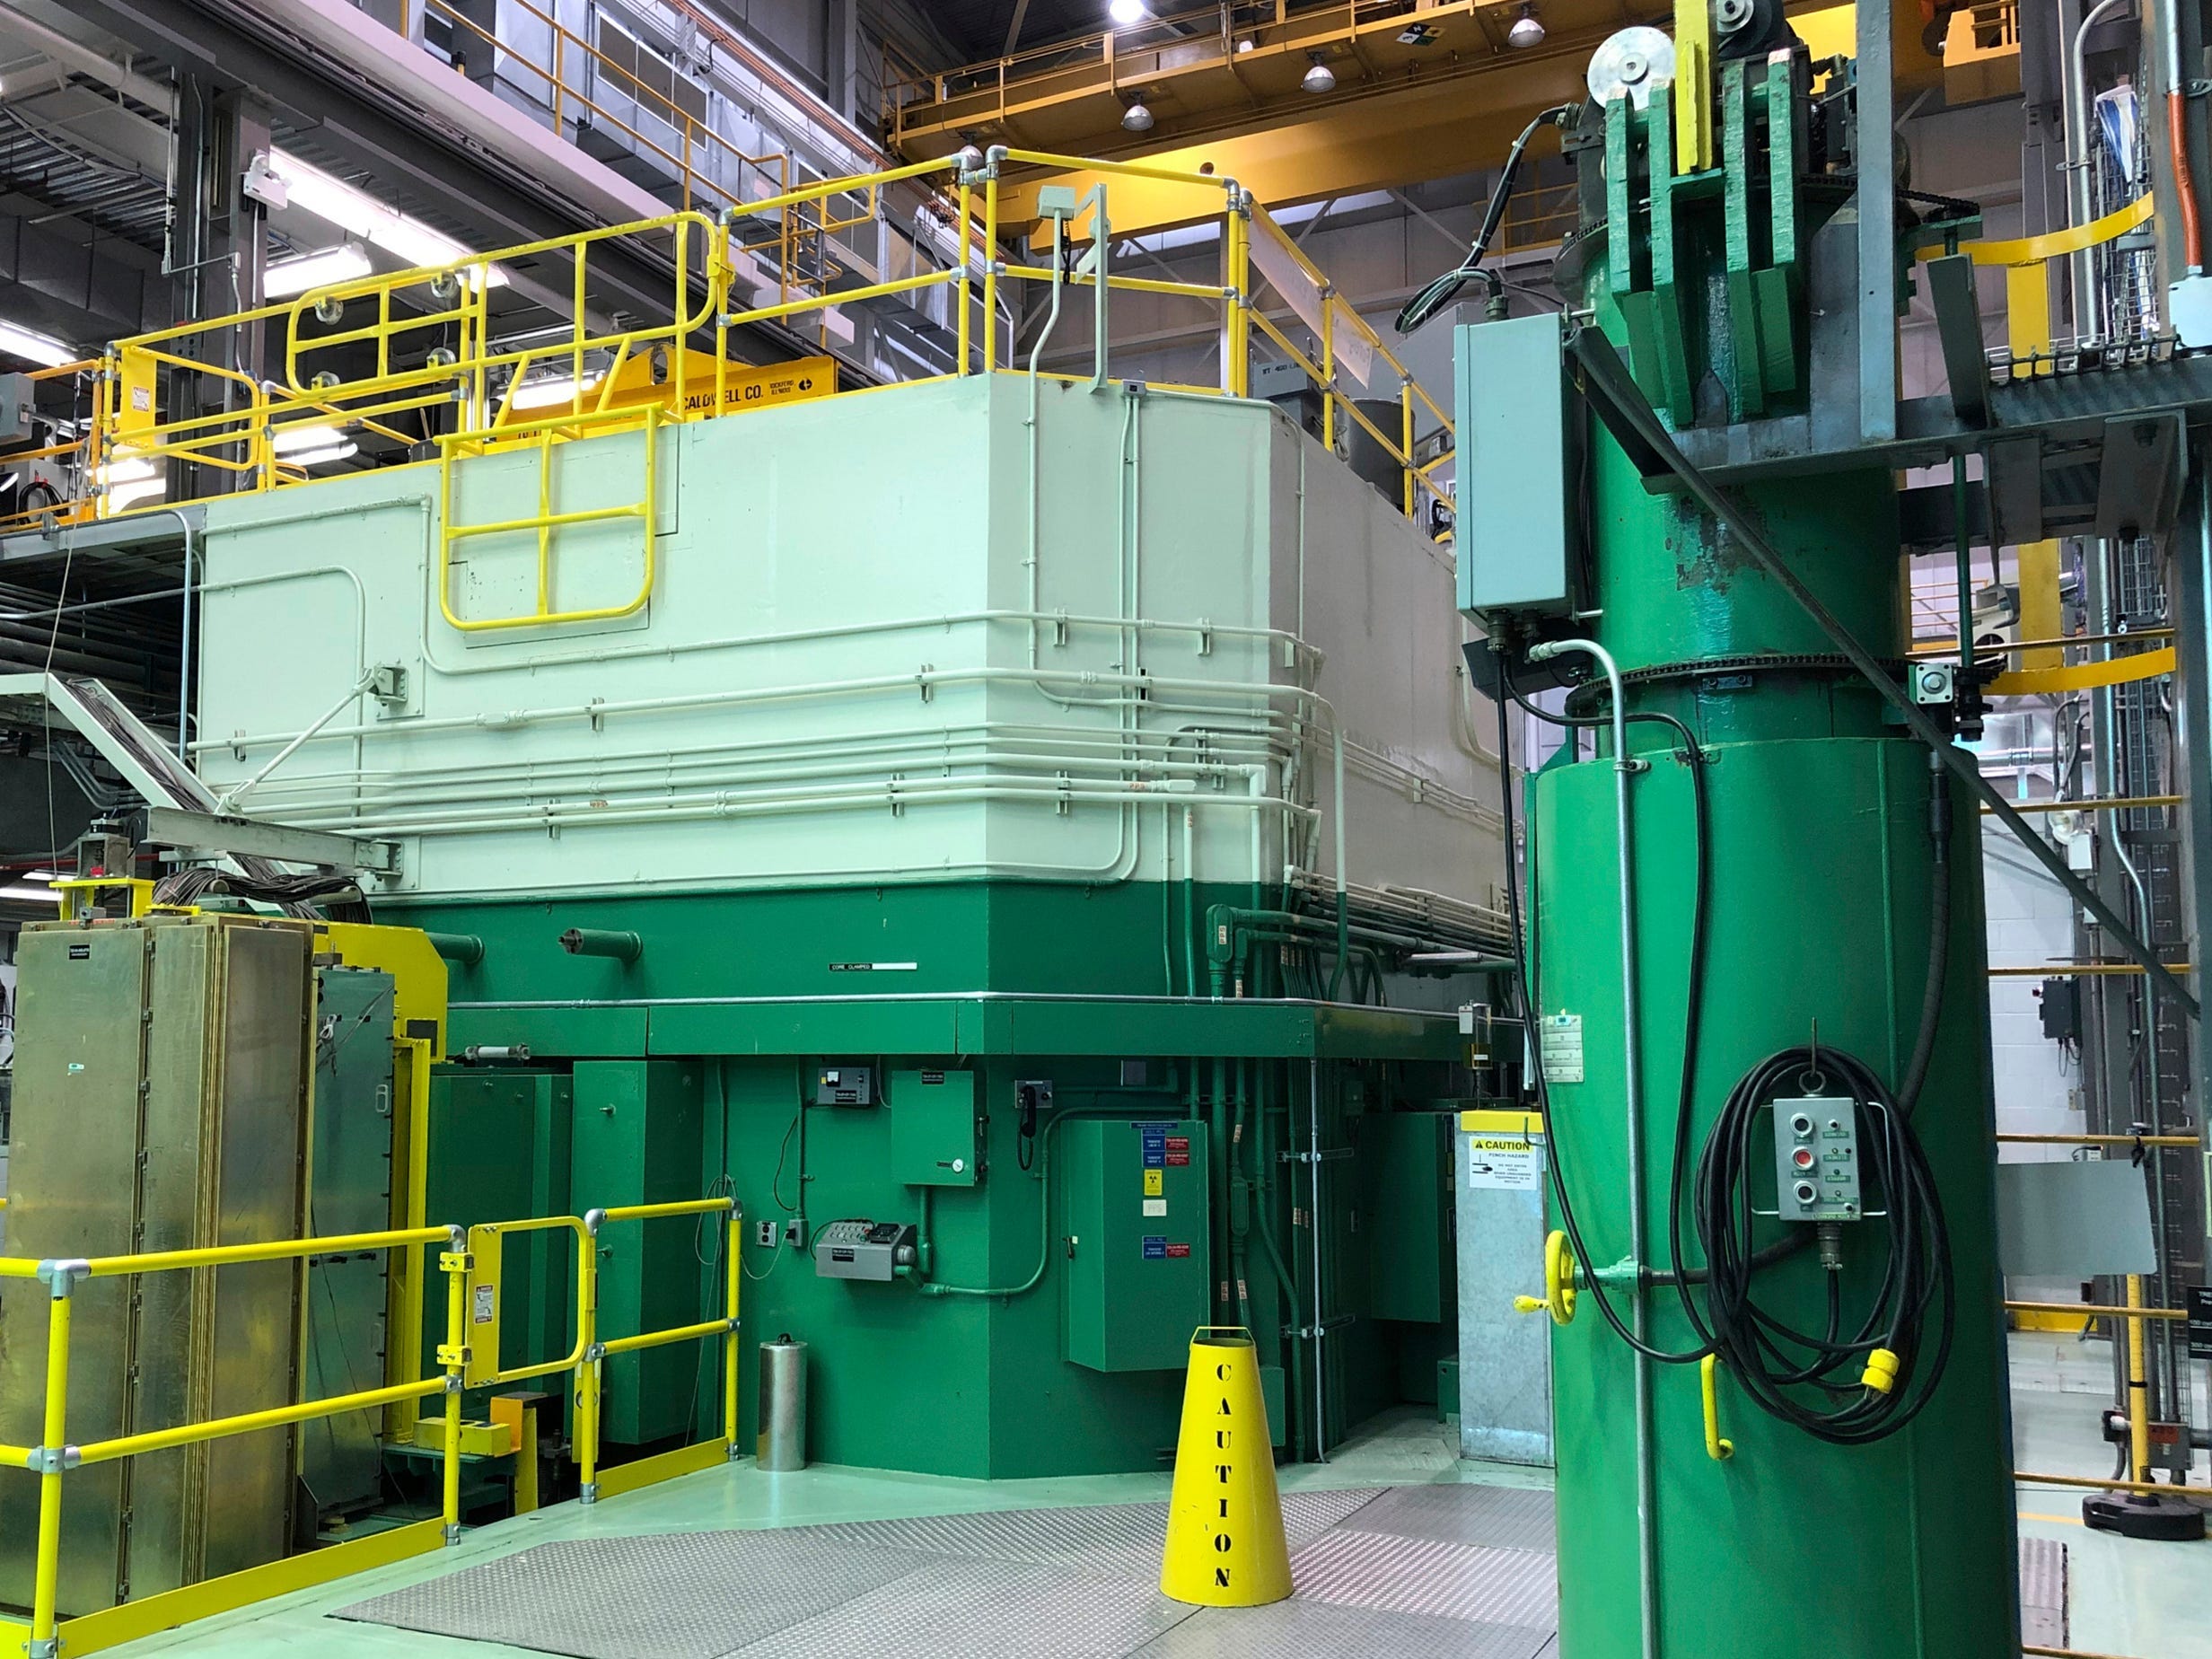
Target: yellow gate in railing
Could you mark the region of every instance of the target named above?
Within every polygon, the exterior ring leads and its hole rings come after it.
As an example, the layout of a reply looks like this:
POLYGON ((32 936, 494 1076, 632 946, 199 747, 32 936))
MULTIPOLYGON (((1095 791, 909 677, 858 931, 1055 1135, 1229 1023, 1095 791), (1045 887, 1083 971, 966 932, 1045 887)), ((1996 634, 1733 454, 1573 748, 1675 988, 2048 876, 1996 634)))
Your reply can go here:
POLYGON ((460 1540, 463 1390, 572 1371, 577 1407, 574 1438, 582 1501, 588 1503, 722 1462, 737 1444, 740 1216, 733 1198, 715 1198, 458 1228, 435 1227, 79 1260, 38 1261, 0 1256, 0 1279, 43 1284, 48 1303, 47 1361, 40 1445, 0 1445, 0 1470, 26 1470, 40 1480, 33 1602, 25 1650, 31 1659, 93 1653, 197 1619, 426 1552, 460 1540), (83 1281, 362 1251, 415 1251, 434 1242, 448 1286, 446 1337, 435 1356, 443 1374, 375 1389, 77 1445, 68 1443, 66 1421, 75 1291, 83 1281), (59 1618, 57 1594, 66 1476, 77 1469, 307 1421, 428 1399, 443 1396, 442 1516, 78 1617, 59 1618), (713 1213, 727 1216, 725 1305, 722 1316, 686 1326, 604 1339, 597 1325, 598 1234, 605 1225, 713 1213), (717 1337, 724 1346, 723 1435, 684 1449, 601 1471, 598 1467, 601 1361, 615 1354, 717 1337), (499 1369, 500 1241, 512 1233, 566 1228, 577 1241, 578 1340, 568 1356, 499 1369))

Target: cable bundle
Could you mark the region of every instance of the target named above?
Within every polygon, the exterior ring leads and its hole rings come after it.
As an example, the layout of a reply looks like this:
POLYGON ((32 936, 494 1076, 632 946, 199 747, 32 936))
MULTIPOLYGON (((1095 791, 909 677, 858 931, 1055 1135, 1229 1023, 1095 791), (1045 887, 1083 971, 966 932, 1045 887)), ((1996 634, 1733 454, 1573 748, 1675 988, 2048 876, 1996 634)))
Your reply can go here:
POLYGON ((1692 1310, 1692 1322, 1744 1390, 1769 1414, 1832 1444, 1866 1444, 1900 1429, 1926 1405, 1942 1374, 1953 1337, 1955 1309, 1949 1240, 1935 1179, 1910 1122, 1870 1069, 1847 1052, 1794 1048, 1760 1061, 1736 1084, 1706 1140, 1697 1168, 1693 1205, 1697 1233, 1706 1261, 1701 1310, 1692 1310), (1806 1082, 1841 1084, 1843 1093, 1821 1097, 1857 1102, 1861 1175, 1870 1187, 1861 1220, 1832 1224, 1838 1233, 1879 1234, 1883 1247, 1882 1275, 1872 1304, 1851 1335, 1843 1334, 1841 1251, 1823 1251, 1827 1318, 1820 1332, 1801 1330, 1758 1303, 1752 1281, 1763 1261, 1755 1247, 1749 1170, 1771 1166, 1771 1139, 1759 1131, 1760 1114, 1779 1095, 1809 1096, 1806 1082))

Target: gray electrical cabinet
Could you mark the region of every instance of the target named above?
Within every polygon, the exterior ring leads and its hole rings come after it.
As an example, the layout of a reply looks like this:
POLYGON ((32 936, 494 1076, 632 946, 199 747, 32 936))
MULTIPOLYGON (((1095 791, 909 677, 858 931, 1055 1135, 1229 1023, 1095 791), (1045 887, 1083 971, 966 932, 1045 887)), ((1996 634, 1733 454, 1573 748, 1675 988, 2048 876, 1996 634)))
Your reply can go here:
POLYGON ((1549 312, 1530 317, 1458 326, 1454 340, 1456 429, 1454 545, 1460 610, 1484 621, 1503 612, 1560 614, 1570 609, 1569 466, 1579 446, 1569 442, 1561 319, 1549 312))

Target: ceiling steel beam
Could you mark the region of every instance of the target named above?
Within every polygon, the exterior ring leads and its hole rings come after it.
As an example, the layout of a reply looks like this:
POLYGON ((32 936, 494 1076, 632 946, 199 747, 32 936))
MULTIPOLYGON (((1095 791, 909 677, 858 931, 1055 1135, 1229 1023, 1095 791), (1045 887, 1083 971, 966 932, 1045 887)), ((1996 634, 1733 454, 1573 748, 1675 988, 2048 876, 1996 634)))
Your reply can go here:
MULTIPOLYGON (((522 244, 596 229, 609 222, 601 212, 563 196, 522 170, 470 145, 467 134, 445 129, 356 66, 312 51, 273 26, 268 16, 216 0, 75 0, 84 20, 215 87, 252 89, 288 119, 380 180, 438 198, 482 249, 522 244)), ((593 246, 590 303, 642 317, 666 316, 672 298, 672 265, 651 249, 610 241, 593 246)), ((784 359, 814 350, 785 329, 769 326, 731 331, 733 350, 763 362, 784 359)))

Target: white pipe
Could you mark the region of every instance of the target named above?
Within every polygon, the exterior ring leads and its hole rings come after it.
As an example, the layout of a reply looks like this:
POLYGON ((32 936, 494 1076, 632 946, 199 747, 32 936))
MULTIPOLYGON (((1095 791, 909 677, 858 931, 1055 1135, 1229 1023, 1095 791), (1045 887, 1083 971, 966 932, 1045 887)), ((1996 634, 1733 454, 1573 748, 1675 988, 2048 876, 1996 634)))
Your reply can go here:
MULTIPOLYGON (((1611 732, 1614 752, 1624 1064, 1631 1258, 1636 1270, 1628 1276, 1633 1334, 1640 1345, 1646 1340, 1646 1298, 1640 1276, 1647 1257, 1639 1019, 1639 982, 1629 784, 1641 766, 1628 751, 1625 689, 1611 654, 1593 640, 1572 638, 1540 644, 1527 654, 1533 663, 1571 652, 1585 654, 1600 664, 1610 687, 1611 732)), ((1659 1651, 1655 1500, 1652 1462, 1650 1361, 1640 1349, 1633 1355, 1637 1451, 1637 1501, 1642 1648, 1646 1659, 1655 1659, 1659 1651)))
MULTIPOLYGON (((1121 803, 1165 793, 1138 786, 1111 788, 1063 786, 1051 780, 1040 780, 1033 786, 1018 787, 1008 784, 946 787, 910 781, 839 794, 794 795, 768 801, 731 801, 725 792, 637 810, 587 805, 513 812, 470 819, 364 825, 361 834, 375 838, 681 821, 705 819, 747 818, 800 812, 996 802, 1051 803, 1062 800, 1121 803)), ((1312 817, 1314 810, 1270 797, 1210 794, 1194 797, 1188 804, 1312 817)))
MULTIPOLYGON (((2073 106, 2065 119, 2070 202, 2075 227, 2087 224, 2094 218, 2092 113, 2085 70, 2085 44, 2089 31, 2109 13, 2129 0, 2098 0, 2076 29, 2067 63, 2065 91, 2073 106)), ((2102 335, 2102 285, 2095 268, 2096 250, 2088 248, 2075 255, 2075 329, 2077 344, 2102 335)))
MULTIPOLYGON (((72 70, 88 75, 173 119, 176 110, 175 89, 137 74, 98 50, 41 22, 8 0, 0 0, 0 10, 6 11, 6 31, 27 39, 39 51, 72 70)), ((13 101, 25 94, 29 75, 9 76, 0 86, 0 97, 13 101)))
POLYGON ((319 719, 292 740, 258 772, 243 783, 225 791, 216 801, 215 809, 218 815, 231 812, 240 799, 253 790, 303 744, 312 738, 361 694, 373 680, 377 671, 373 668, 364 672, 319 719))
MULTIPOLYGON (((1040 360, 1061 314, 1064 285, 1062 278, 1064 222, 1056 215, 1052 222, 1052 278, 1048 317, 1031 354, 1028 369, 1029 406, 1026 427, 1028 458, 1028 509, 1025 565, 1029 608, 1033 613, 1040 608, 1040 526, 1041 499, 1040 436, 1040 360)), ((1033 670, 1040 663, 1036 627, 1031 623, 1029 642, 1029 664, 1033 670)))

